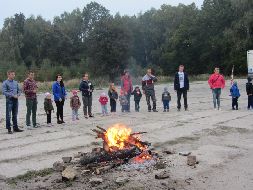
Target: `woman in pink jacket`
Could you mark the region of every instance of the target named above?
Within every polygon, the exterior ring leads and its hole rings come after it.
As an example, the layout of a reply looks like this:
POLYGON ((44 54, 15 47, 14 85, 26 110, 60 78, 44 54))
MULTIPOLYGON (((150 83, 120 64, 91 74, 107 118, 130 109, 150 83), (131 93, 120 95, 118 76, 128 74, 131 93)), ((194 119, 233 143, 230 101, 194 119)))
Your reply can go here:
POLYGON ((225 80, 223 76, 223 75, 220 74, 220 72, 219 68, 215 68, 214 72, 209 78, 208 83, 212 91, 213 97, 213 102, 215 111, 216 109, 216 102, 218 106, 218 110, 220 110, 220 102, 221 88, 222 90, 225 86, 225 80))

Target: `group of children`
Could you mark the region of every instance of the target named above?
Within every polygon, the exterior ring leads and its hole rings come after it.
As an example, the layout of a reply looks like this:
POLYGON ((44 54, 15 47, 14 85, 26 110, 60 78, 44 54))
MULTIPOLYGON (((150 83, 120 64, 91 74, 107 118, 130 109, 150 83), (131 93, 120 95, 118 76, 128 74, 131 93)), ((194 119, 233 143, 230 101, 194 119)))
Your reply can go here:
MULTIPOLYGON (((105 92, 101 93, 99 99, 103 116, 109 115, 107 107, 108 102, 110 101, 111 113, 114 114, 116 113, 116 108, 118 98, 122 108, 121 109, 122 112, 127 112, 127 108, 129 104, 127 97, 127 95, 124 90, 120 90, 120 96, 118 93, 114 83, 111 83, 108 92, 108 97, 105 92)), ((70 100, 70 106, 72 110, 72 121, 79 120, 78 115, 78 110, 81 106, 81 102, 78 96, 78 91, 73 89, 72 94, 73 94, 70 100)), ((48 126, 52 126, 51 121, 51 114, 54 110, 52 102, 51 95, 48 91, 45 95, 44 108, 47 115, 47 122, 48 126)), ((232 110, 238 110, 238 100, 240 96, 240 92, 236 81, 233 81, 230 90, 230 94, 232 98, 232 110)), ((246 90, 248 97, 248 109, 253 108, 253 89, 252 80, 249 76, 246 85, 246 90)), ((140 107, 140 101, 142 97, 142 94, 139 86, 136 86, 132 93, 130 94, 134 96, 135 107, 135 111, 139 113, 140 107)), ((164 110, 164 112, 169 112, 169 105, 171 100, 171 96, 166 86, 162 95, 162 99, 164 110)))
MULTIPOLYGON (((115 86, 114 83, 111 83, 108 92, 108 97, 105 92, 101 93, 101 94, 98 101, 100 102, 103 116, 107 116, 109 114, 108 112, 107 105, 110 100, 111 113, 114 115, 116 112, 116 107, 118 98, 121 106, 121 111, 123 112, 127 112, 129 103, 127 97, 127 93, 125 93, 121 88, 119 96, 115 86)), ((81 106, 81 102, 78 96, 78 91, 76 90, 72 90, 72 96, 70 99, 70 106, 72 110, 72 121, 79 120, 78 114, 78 111, 81 106)), ((51 113, 54 111, 53 102, 51 98, 51 95, 48 91, 45 95, 44 105, 44 109, 47 115, 47 122, 48 126, 52 126, 51 121, 51 113)), ((135 111, 139 113, 140 107, 140 101, 142 97, 142 94, 140 89, 139 86, 136 86, 132 93, 130 94, 134 96, 135 107, 135 111)), ((162 100, 164 107, 164 112, 168 112, 169 110, 169 102, 171 101, 171 97, 169 92, 167 88, 165 86, 162 96, 162 100)))

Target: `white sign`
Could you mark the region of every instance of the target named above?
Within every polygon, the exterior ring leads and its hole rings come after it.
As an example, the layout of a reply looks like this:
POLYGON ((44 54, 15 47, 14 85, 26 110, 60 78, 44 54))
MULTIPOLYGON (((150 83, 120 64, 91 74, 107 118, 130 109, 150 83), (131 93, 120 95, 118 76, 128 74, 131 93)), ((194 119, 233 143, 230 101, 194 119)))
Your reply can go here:
POLYGON ((253 50, 248 50, 247 53, 247 59, 248 71, 248 75, 253 75, 253 50))

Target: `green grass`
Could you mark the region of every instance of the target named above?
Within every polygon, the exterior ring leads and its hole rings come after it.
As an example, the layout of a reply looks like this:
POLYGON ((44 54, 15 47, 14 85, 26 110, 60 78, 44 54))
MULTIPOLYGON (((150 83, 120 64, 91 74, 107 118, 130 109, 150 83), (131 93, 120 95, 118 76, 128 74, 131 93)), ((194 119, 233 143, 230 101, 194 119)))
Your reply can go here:
POLYGON ((15 177, 11 178, 8 179, 7 182, 9 185, 16 185, 18 181, 27 181, 33 179, 37 177, 44 177, 53 173, 55 171, 51 168, 47 168, 45 169, 36 171, 36 170, 29 171, 26 173, 22 175, 19 175, 15 177))

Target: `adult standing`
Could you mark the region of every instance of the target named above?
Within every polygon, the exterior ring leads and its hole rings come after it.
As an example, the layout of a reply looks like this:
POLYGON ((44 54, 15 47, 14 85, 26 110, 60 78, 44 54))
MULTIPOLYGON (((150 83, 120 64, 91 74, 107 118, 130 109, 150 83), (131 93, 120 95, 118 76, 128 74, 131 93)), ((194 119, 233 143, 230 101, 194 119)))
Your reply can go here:
POLYGON ((146 101, 148 106, 148 111, 151 112, 151 108, 150 99, 151 97, 153 104, 153 109, 152 107, 153 112, 158 112, 156 108, 156 98, 155 94, 154 83, 157 82, 157 78, 153 75, 152 76, 152 71, 153 70, 149 69, 148 68, 147 73, 142 79, 142 85, 143 95, 144 93, 146 97, 146 101))
POLYGON ((24 130, 20 130, 18 127, 17 117, 18 111, 18 99, 21 94, 21 92, 17 81, 14 80, 15 76, 15 72, 13 71, 8 71, 7 74, 8 79, 3 82, 2 87, 2 91, 3 93, 6 97, 6 129, 8 130, 8 134, 12 134, 10 119, 12 114, 13 130, 15 132, 21 132, 24 130))
POLYGON ((220 74, 220 72, 219 68, 215 68, 214 72, 209 78, 208 83, 212 91, 213 97, 213 102, 215 111, 217 108, 216 104, 217 106, 218 104, 218 110, 220 110, 220 102, 221 88, 222 90, 225 86, 225 80, 223 76, 223 75, 220 74))
POLYGON ((32 113, 32 119, 33 127, 36 128, 37 128, 36 118, 37 106, 37 84, 35 80, 34 79, 34 73, 33 71, 29 71, 27 75, 28 75, 26 80, 24 82, 23 89, 25 94, 26 100, 27 111, 26 116, 26 123, 27 129, 31 129, 31 121, 30 119, 32 113))
POLYGON ((60 124, 65 123, 63 119, 63 110, 64 104, 66 97, 66 92, 62 78, 62 75, 58 74, 56 77, 56 81, 53 84, 52 88, 53 90, 54 100, 56 104, 57 110, 57 124, 60 124))
POLYGON ((186 112, 188 109, 187 96, 187 92, 189 89, 189 82, 188 75, 185 71, 184 73, 184 65, 180 65, 179 67, 179 71, 175 74, 174 83, 174 89, 177 93, 177 108, 179 112, 181 109, 181 98, 183 94, 184 102, 184 107, 186 112))
POLYGON ((133 90, 133 87, 131 77, 129 73, 129 71, 124 71, 124 73, 122 77, 121 78, 121 89, 125 94, 128 101, 128 103, 126 107, 126 111, 130 112, 130 100, 131 94, 133 90))
POLYGON ((94 86, 90 80, 89 82, 89 77, 88 73, 85 73, 83 76, 82 80, 80 84, 79 89, 82 93, 83 106, 83 110, 85 118, 88 119, 88 117, 94 117, 92 113, 92 94, 94 90, 94 86))

